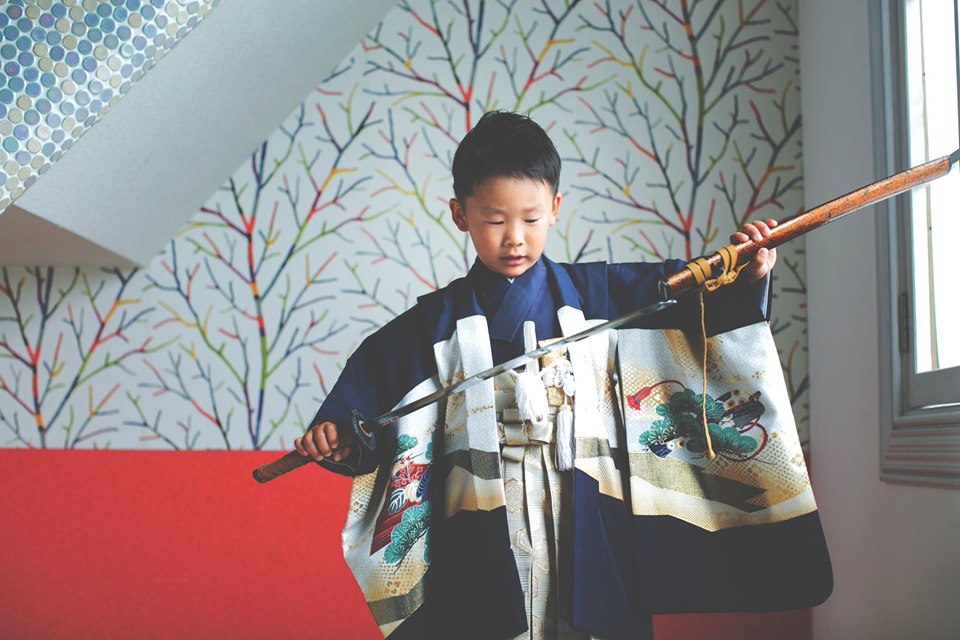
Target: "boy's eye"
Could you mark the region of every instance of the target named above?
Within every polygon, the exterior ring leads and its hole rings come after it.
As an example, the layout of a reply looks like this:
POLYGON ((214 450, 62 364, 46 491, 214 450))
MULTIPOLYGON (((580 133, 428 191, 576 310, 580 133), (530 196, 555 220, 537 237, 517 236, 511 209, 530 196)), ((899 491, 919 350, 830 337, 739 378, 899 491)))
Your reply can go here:
POLYGON ((538 222, 541 218, 539 217, 536 218, 526 219, 525 222, 530 224, 538 222))
POLYGON ((502 225, 503 223, 503 221, 486 221, 486 224, 491 225, 502 225))

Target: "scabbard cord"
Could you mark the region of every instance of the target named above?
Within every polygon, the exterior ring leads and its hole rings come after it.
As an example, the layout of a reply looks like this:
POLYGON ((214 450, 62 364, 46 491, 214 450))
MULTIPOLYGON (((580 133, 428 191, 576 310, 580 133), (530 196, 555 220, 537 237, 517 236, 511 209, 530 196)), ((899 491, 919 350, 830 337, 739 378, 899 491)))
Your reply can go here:
POLYGON ((722 258, 722 273, 715 278, 711 278, 713 268, 706 257, 701 257, 686 264, 685 268, 690 270, 698 286, 709 291, 713 291, 723 286, 734 282, 744 265, 737 266, 737 245, 729 244, 718 249, 715 253, 722 258))
POLYGON ((702 374, 701 413, 708 460, 715 460, 716 454, 712 446, 712 441, 706 411, 708 346, 705 317, 704 291, 714 291, 720 287, 734 282, 745 264, 737 267, 737 256, 736 245, 732 244, 720 248, 716 253, 722 258, 723 270, 721 274, 714 278, 707 278, 712 272, 712 268, 706 258, 701 257, 689 263, 684 267, 690 270, 699 288, 699 297, 702 343, 703 347, 702 374))
POLYGON ((712 446, 712 441, 706 413, 707 373, 707 367, 708 345, 705 322, 704 288, 699 289, 699 297, 702 341, 703 347, 702 376, 702 391, 701 400, 702 422, 704 434, 706 442, 706 450, 708 459, 713 460, 716 456, 712 446))

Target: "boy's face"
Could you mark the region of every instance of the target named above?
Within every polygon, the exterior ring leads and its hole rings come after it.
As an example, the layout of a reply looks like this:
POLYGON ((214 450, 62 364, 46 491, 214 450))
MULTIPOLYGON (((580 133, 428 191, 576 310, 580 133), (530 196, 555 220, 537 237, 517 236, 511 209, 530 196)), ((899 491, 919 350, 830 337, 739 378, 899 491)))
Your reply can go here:
POLYGON ((462 202, 451 198, 450 205, 453 221, 460 230, 469 233, 478 257, 484 265, 493 271, 510 278, 520 276, 537 261, 543 252, 550 227, 556 223, 561 199, 559 193, 554 197, 552 187, 542 182, 527 178, 497 177, 486 181, 476 186, 473 193, 462 202))

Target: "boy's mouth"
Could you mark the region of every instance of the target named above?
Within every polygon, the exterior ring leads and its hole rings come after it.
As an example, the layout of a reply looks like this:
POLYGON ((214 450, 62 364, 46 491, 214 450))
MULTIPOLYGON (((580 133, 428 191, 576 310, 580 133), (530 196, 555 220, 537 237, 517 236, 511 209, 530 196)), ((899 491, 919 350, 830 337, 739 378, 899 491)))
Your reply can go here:
POLYGON ((504 256, 502 259, 507 264, 511 266, 515 266, 521 264, 525 259, 525 257, 520 255, 512 255, 508 256, 504 256))

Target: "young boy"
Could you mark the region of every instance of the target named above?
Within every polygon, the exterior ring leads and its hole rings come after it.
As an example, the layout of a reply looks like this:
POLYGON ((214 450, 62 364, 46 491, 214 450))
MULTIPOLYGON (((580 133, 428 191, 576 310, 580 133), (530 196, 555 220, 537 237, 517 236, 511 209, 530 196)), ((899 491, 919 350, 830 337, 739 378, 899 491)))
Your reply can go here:
MULTIPOLYGON (((559 414, 575 407, 577 437, 589 430, 590 405, 598 402, 589 360, 606 363, 606 339, 600 355, 562 371, 575 376, 575 384, 554 386, 552 407, 540 421, 518 418, 510 375, 488 386, 415 413, 395 429, 367 435, 361 421, 533 348, 538 343, 586 328, 585 319, 611 319, 658 300, 657 281, 682 267, 682 262, 560 265, 542 256, 550 228, 557 222, 562 198, 559 192, 560 158, 545 131, 527 117, 501 111, 485 114, 457 148, 453 168, 455 198, 449 200, 453 223, 470 237, 478 257, 467 276, 419 300, 418 304, 370 336, 353 354, 307 432, 295 442, 297 450, 333 470, 356 477, 344 539, 344 551, 382 632, 392 638, 529 638, 650 637, 650 619, 621 598, 629 589, 600 587, 581 570, 572 581, 572 566, 604 567, 604 536, 618 536, 617 531, 598 532, 595 518, 572 534, 574 515, 591 519, 598 490, 574 471, 557 471, 555 457, 559 414)), ((776 251, 761 250, 733 285, 708 296, 707 307, 737 308, 752 321, 765 318, 753 284, 765 277, 776 261, 776 251)), ((644 321, 642 327, 699 327, 699 309, 684 304, 644 321)), ((768 236, 776 221, 748 223, 730 237, 733 243, 768 236)), ((603 442, 607 458, 619 456, 613 436, 603 442)), ((566 358, 553 359, 558 375, 566 358)))

